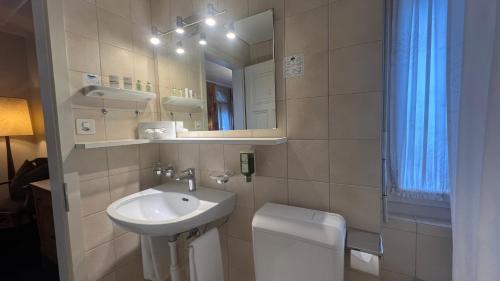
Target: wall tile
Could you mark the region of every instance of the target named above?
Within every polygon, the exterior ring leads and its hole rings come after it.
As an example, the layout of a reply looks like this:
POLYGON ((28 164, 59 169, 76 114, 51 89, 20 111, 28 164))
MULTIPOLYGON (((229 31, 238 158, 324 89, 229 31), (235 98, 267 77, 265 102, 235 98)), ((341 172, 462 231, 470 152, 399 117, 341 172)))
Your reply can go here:
POLYGON ((328 139, 328 97, 319 97, 317 98, 311 98, 287 100, 287 135, 289 139, 328 139))
POLYGON ((329 60, 328 58, 329 54, 327 50, 315 53, 304 55, 304 75, 302 76, 288 78, 286 79, 287 99, 294 98, 316 97, 323 96, 328 96, 328 77, 329 65, 328 67, 329 60))
MULTIPOLYGON (((151 39, 152 33, 150 26, 145 26, 134 24, 132 27, 133 49, 134 54, 141 54, 150 58, 154 58, 153 48, 149 40, 151 39)), ((136 0, 139 1, 141 0, 136 0)))
POLYGON ((253 271, 251 272, 247 272, 243 270, 238 269, 233 267, 230 267, 229 270, 229 281, 255 281, 255 275, 253 271))
POLYGON ((127 19, 109 12, 103 9, 99 8, 97 10, 99 33, 99 39, 101 43, 107 43, 131 51, 132 49, 132 25, 129 19, 127 19))
POLYGON ((283 178, 287 176, 287 144, 280 144, 282 145, 270 146, 257 146, 255 151, 256 153, 255 158, 256 174, 257 176, 278 177, 283 178))
POLYGON ((133 60, 134 74, 133 81, 140 80, 145 86, 149 81, 152 85, 153 90, 154 88, 154 84, 156 84, 155 79, 155 64, 153 59, 147 56, 140 54, 135 53, 133 56, 133 60))
POLYGON ((392 272, 404 274, 410 276, 414 276, 415 272, 416 246, 416 234, 387 228, 382 228, 382 235, 384 243, 384 259, 382 264, 382 268, 392 272))
POLYGON ((334 95, 330 100, 330 138, 335 139, 340 139, 353 138, 357 139, 376 138, 380 137, 382 118, 382 98, 380 93, 367 93, 364 94, 334 95))
POLYGON ((406 218, 402 217, 390 216, 388 222, 383 224, 384 229, 385 228, 390 228, 392 229, 415 233, 417 228, 417 226, 413 218, 406 218))
POLYGON ((241 240, 236 238, 228 237, 228 247, 229 263, 229 267, 232 268, 237 269, 241 271, 243 275, 249 274, 253 274, 254 270, 254 266, 252 250, 252 243, 247 241, 241 240))
POLYGON ((109 110, 105 116, 106 132, 107 140, 124 139, 137 139, 137 128, 138 120, 135 112, 131 110, 109 110))
POLYGON ((158 164, 159 160, 160 162, 159 151, 160 151, 159 144, 144 144, 139 146, 140 167, 143 168, 148 168, 153 167, 158 164))
POLYGON ((254 208, 254 193, 253 178, 251 182, 246 182, 245 176, 237 175, 232 177, 231 177, 229 181, 225 185, 226 190, 236 193, 236 204, 239 206, 249 208, 254 208))
POLYGON ((288 197, 287 180, 282 178, 268 177, 256 176, 254 179, 254 190, 255 210, 258 210, 263 205, 268 202, 283 204, 288 204, 288 197))
POLYGON ((109 178, 110 190, 111 201, 113 202, 121 198, 134 193, 140 191, 140 185, 139 170, 135 170, 129 172, 112 175, 111 174, 109 178))
POLYGON ((382 48, 380 42, 376 42, 338 49, 334 51, 330 51, 330 84, 330 94, 360 93, 361 92, 381 92, 383 85, 382 60, 382 48))
POLYGON ((247 208, 238 206, 233 212, 230 217, 228 223, 228 235, 232 237, 240 239, 251 242, 252 240, 252 222, 254 211, 253 213, 253 208, 247 208))
POLYGON ((431 223, 421 223, 417 221, 417 233, 420 234, 430 235, 431 236, 445 238, 451 238, 452 236, 452 230, 451 225, 441 225, 430 222, 431 223))
POLYGON ((331 5, 332 25, 330 28, 331 36, 330 48, 338 48, 373 41, 378 41, 383 39, 384 20, 383 0, 377 0, 367 1, 361 0, 351 0, 347 1, 336 1, 331 5))
POLYGON ((314 180, 324 182, 329 182, 328 169, 329 169, 328 152, 328 141, 318 140, 290 140, 288 143, 288 178, 295 179, 314 180))
POLYGON ((306 208, 327 211, 329 211, 329 184, 327 183, 310 181, 298 180, 293 180, 289 179, 288 181, 289 201, 290 205, 306 208))
POLYGON ((88 281, 96 281, 104 277, 112 271, 114 266, 115 260, 115 256, 113 244, 109 242, 99 246, 88 252, 87 252, 85 260, 87 265, 88 281))
POLYGON ((452 242, 451 238, 444 238, 418 234, 417 237, 416 270, 416 277, 428 281, 439 281, 452 280, 452 274, 451 270, 452 266, 452 242))
POLYGON ((108 44, 104 43, 100 43, 100 47, 101 63, 103 75, 107 76, 111 75, 115 75, 119 76, 121 81, 125 77, 133 77, 133 54, 131 51, 108 44))
POLYGON ((248 1, 246 0, 220 0, 217 6, 221 9, 225 9, 228 11, 220 16, 224 19, 228 22, 239 20, 249 16, 248 1))
POLYGON ((98 40, 98 33, 96 11, 96 7, 94 4, 87 1, 75 0, 65 0, 63 4, 64 8, 64 20, 65 30, 83 36, 93 39, 98 40))
POLYGON ((74 150, 67 159, 65 163, 68 171, 73 172, 78 172, 80 181, 90 180, 97 178, 106 177, 108 174, 108 170, 106 149, 100 149, 84 150, 74 150))
POLYGON ((94 213, 105 210, 110 203, 111 203, 108 177, 104 177, 80 182, 80 186, 81 206, 82 216, 88 215, 94 213))
POLYGON ((385 270, 381 270, 381 280, 384 281, 414 281, 414 278, 409 276, 393 272, 385 270))
POLYGON ((114 243, 114 247, 116 259, 116 266, 119 266, 136 257, 140 256, 140 245, 139 234, 129 232, 115 238, 113 242, 114 243))
POLYGON ((131 0, 131 18, 134 23, 147 26, 151 26, 151 6, 150 1, 138 0, 131 0))
POLYGON ((380 232, 381 218, 381 193, 380 189, 368 187, 351 186, 339 184, 331 184, 331 189, 330 193, 331 199, 331 204, 330 208, 332 212, 341 214, 346 220, 348 226, 355 228, 378 233, 380 232))
POLYGON ((288 17, 296 15, 299 15, 311 10, 328 4, 329 0, 310 0, 306 1, 300 0, 289 0, 285 1, 285 16, 288 17))
POLYGON ((109 174, 112 175, 128 172, 135 171, 139 169, 139 150, 137 145, 130 145, 132 146, 111 147, 107 148, 108 159, 109 167, 109 174))
POLYGON ((136 256, 133 257, 129 259, 128 259, 122 264, 116 267, 116 271, 115 272, 117 281, 144 281, 142 265, 142 261, 140 257, 136 256))
POLYGON ((113 229, 112 224, 107 215, 105 211, 90 215, 83 218, 83 227, 84 241, 85 249, 88 250, 92 249, 99 245, 112 240, 113 236, 113 229))
POLYGON ((140 189, 142 190, 157 186, 161 184, 161 177, 158 176, 153 173, 152 168, 146 168, 140 170, 140 189))
POLYGON ((224 148, 222 144, 200 144, 200 169, 210 171, 224 171, 224 148))
POLYGON ((97 74, 97 75, 101 73, 100 64, 100 59, 99 46, 96 40, 91 39, 74 34, 70 32, 66 32, 66 45, 68 64, 68 69, 76 71, 97 74))
POLYGON ((177 168, 179 161, 179 149, 177 144, 160 144, 160 161, 162 165, 166 166, 170 164, 173 165, 177 170, 178 166, 177 168))
POLYGON ((331 156, 332 182, 365 186, 380 187, 381 185, 381 151, 379 140, 335 140, 330 141, 331 149, 331 156))
POLYGON ((179 170, 183 170, 189 168, 194 168, 199 171, 199 162, 200 164, 199 157, 200 153, 199 152, 199 145, 197 144, 179 144, 179 170))
POLYGON ((324 7, 320 7, 302 14, 285 19, 285 56, 301 53, 309 54, 324 51, 328 49, 328 32, 318 32, 319 30, 323 30, 328 24, 328 10, 324 7))
POLYGON ((97 6, 104 9, 117 15, 119 15, 125 18, 130 18, 131 10, 130 12, 131 5, 130 0, 95 0, 97 6))

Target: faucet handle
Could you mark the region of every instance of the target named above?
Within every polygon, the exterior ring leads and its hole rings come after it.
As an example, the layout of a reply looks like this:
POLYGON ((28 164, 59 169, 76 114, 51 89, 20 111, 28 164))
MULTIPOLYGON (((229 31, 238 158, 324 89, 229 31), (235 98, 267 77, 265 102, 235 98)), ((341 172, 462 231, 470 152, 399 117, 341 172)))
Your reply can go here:
POLYGON ((194 175, 195 173, 195 168, 188 168, 185 170, 181 171, 181 173, 184 173, 190 175, 194 175))
POLYGON ((164 174, 166 177, 173 178, 175 175, 175 170, 174 168, 170 163, 165 170, 164 168, 164 174))

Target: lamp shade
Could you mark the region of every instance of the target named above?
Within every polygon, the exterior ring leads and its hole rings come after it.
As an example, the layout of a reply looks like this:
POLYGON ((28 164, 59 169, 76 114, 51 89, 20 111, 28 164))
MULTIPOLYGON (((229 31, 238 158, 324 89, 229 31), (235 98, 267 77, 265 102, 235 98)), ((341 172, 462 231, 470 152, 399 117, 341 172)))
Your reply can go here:
POLYGON ((18 98, 0 97, 0 136, 33 135, 33 132, 27 100, 18 98))

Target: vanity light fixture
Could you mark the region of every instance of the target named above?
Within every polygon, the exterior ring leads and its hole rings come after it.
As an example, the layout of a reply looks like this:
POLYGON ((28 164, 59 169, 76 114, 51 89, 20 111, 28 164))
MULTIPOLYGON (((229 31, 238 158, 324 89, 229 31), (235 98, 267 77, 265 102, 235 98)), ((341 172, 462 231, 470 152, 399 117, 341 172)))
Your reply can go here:
POLYGON ((182 43, 180 40, 178 43, 177 41, 176 48, 176 53, 180 55, 184 54, 185 52, 184 47, 183 49, 182 43))
POLYGON ((158 46, 161 42, 161 41, 157 36, 154 36, 150 38, 150 43, 156 46, 157 44, 158 46))
POLYGON ((208 13, 207 11, 208 15, 206 19, 205 18, 205 23, 209 26, 214 26, 216 25, 216 21, 214 17, 215 13, 215 9, 213 5, 214 4, 208 4, 208 9, 207 7, 208 13))
POLYGON ((203 46, 207 45, 206 37, 205 33, 200 33, 200 35, 199 44, 203 46))
POLYGON ((181 16, 177 16, 176 19, 176 27, 175 32, 178 34, 183 34, 185 32, 184 27, 183 18, 181 16))
POLYGON ((234 30, 234 24, 230 24, 229 28, 226 34, 226 36, 227 38, 232 40, 236 38, 236 34, 234 30))

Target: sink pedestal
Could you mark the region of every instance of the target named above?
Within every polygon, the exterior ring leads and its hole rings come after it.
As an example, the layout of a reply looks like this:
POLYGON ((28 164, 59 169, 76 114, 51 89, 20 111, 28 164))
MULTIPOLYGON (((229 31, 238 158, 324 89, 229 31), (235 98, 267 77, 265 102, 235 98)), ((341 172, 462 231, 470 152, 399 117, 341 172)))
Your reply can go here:
POLYGON ((178 263, 177 251, 176 242, 176 238, 172 238, 174 239, 169 239, 169 243, 168 241, 170 252, 170 271, 171 281, 181 281, 180 274, 178 263))

